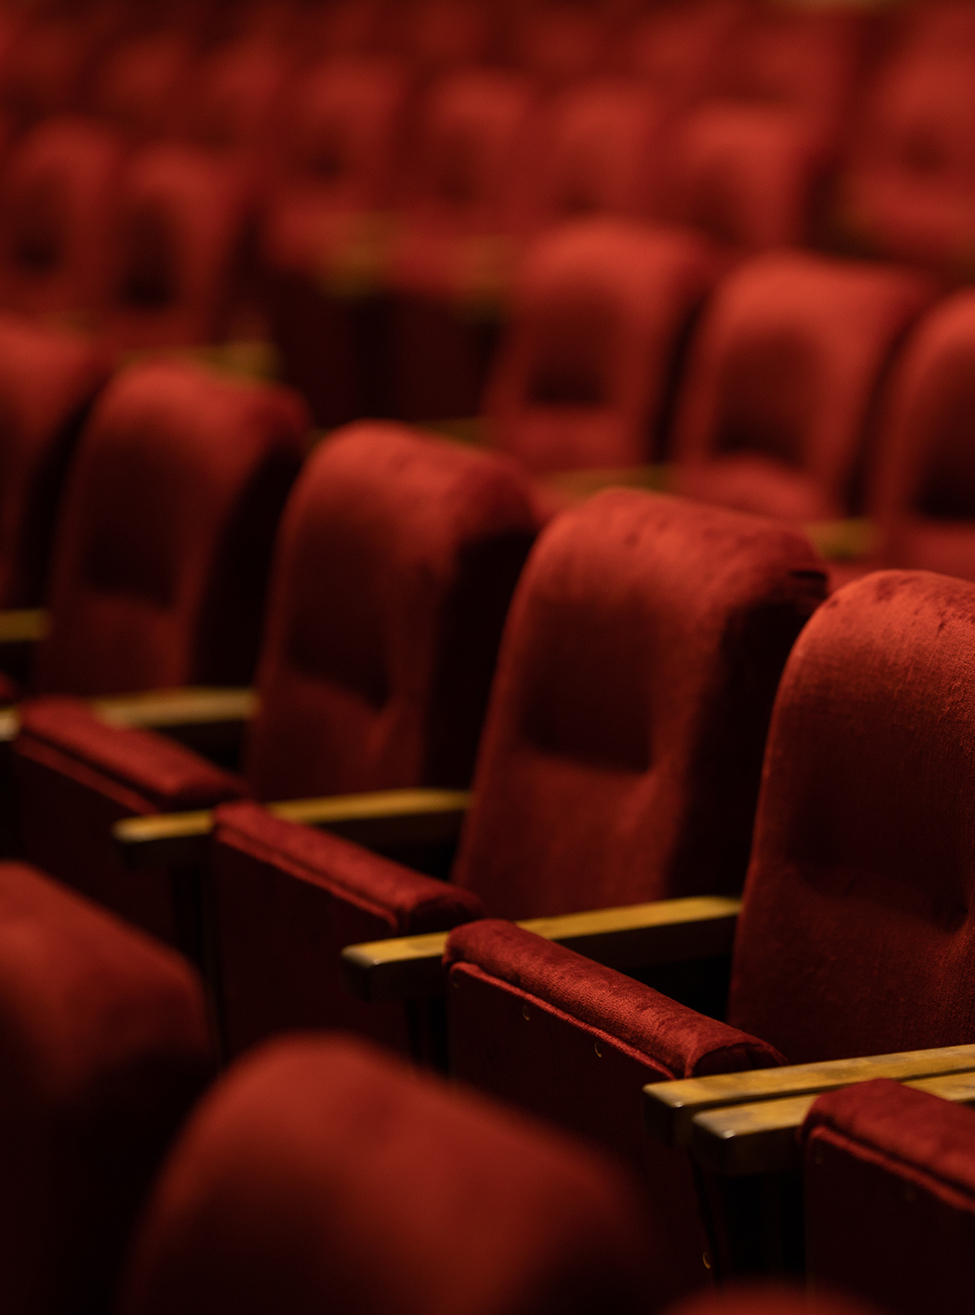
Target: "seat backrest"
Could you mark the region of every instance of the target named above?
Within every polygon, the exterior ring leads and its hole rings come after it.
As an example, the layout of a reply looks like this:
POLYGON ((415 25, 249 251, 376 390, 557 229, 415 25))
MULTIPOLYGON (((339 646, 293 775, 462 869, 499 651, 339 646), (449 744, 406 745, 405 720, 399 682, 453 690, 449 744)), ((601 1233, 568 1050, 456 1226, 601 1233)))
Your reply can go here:
POLYGON ((534 136, 532 165, 534 185, 527 190, 520 225, 534 232, 562 219, 594 212, 606 212, 638 219, 651 215, 658 197, 656 166, 659 155, 659 138, 667 120, 660 99, 636 79, 606 77, 579 81, 553 99, 534 136))
POLYGON ((117 350, 188 346, 220 341, 228 332, 234 306, 249 291, 247 261, 255 198, 251 173, 236 162, 187 145, 165 143, 145 148, 131 158, 120 185, 111 233, 113 252, 111 277, 101 319, 102 337, 117 350))
MULTIPOLYGON (((282 46, 252 36, 231 42, 215 51, 202 69, 188 116, 188 133, 193 142, 212 149, 252 151, 264 158, 279 134, 283 99, 289 77, 293 75, 293 63, 282 46)), ((273 162, 268 156, 265 167, 272 167, 273 162)))
POLYGON ((482 231, 495 232, 502 222, 509 187, 525 185, 517 168, 529 117, 535 97, 529 80, 504 71, 472 68, 448 72, 433 85, 420 112, 414 156, 414 175, 404 199, 437 215, 478 225, 482 231))
POLYGON ((52 629, 37 651, 32 684, 37 692, 106 693, 194 683, 236 683, 248 680, 255 660, 271 544, 280 510, 301 460, 308 414, 299 398, 287 390, 235 380, 177 360, 158 359, 133 366, 119 374, 101 396, 81 436, 58 523, 49 595, 52 629))
POLYGON ((135 36, 121 42, 109 52, 95 78, 92 98, 95 109, 109 121, 136 140, 147 140, 171 133, 179 126, 196 69, 193 45, 182 32, 164 30, 135 36))
POLYGON ((60 492, 78 434, 96 394, 109 378, 110 364, 89 340, 6 314, 0 317, 0 606, 8 608, 35 606, 41 603, 60 492))
POLYGON ((249 741, 246 772, 258 798, 275 799, 416 785, 463 786, 468 782, 508 601, 536 529, 528 479, 504 458, 478 452, 392 424, 362 422, 325 441, 307 462, 282 521, 258 684, 261 704, 249 741))
POLYGON ((168 1143, 213 1070, 202 984, 184 960, 27 865, 3 862, 0 866, 0 1143, 4 1166, 0 1197, 0 1306, 17 1315, 52 1315, 63 1310, 110 1310, 119 1268, 133 1222, 168 1143))
POLYGON ((89 311, 105 297, 110 248, 109 231, 115 194, 124 157, 124 143, 110 128, 81 116, 63 115, 46 119, 27 132, 15 147, 3 180, 3 217, 0 223, 0 283, 7 306, 25 311, 89 311))
POLYGON ((618 219, 598 218, 563 225, 536 239, 523 257, 513 288, 509 331, 497 358, 485 399, 493 443, 537 471, 636 465, 656 457, 656 451, 679 351, 691 318, 718 273, 717 261, 706 242, 690 233, 647 228, 618 219))
POLYGON ((967 1259, 975 1245, 975 1115, 971 1110, 884 1078, 825 1094, 816 1100, 802 1128, 807 1258, 811 1279, 818 1285, 848 1291, 900 1315, 963 1311, 969 1302, 970 1284, 967 1259))
POLYGON ((774 470, 807 477, 809 487, 798 518, 812 520, 839 515, 848 507, 857 460, 883 370, 904 331, 934 295, 934 286, 910 271, 789 250, 761 255, 741 265, 720 284, 701 322, 683 381, 674 437, 675 459, 682 465, 681 488, 691 494, 774 514, 792 513, 775 489, 742 490, 704 485, 700 468, 719 458, 758 457, 774 470))
POLYGON ((975 1040, 973 879, 971 839, 975 825, 973 706, 970 673, 975 653, 975 585, 929 573, 888 571, 870 575, 838 591, 814 616, 796 643, 783 675, 769 733, 752 855, 736 938, 728 1013, 728 1023, 768 1040, 794 1063, 966 1043, 975 1040))
POLYGON ((329 59, 314 67, 297 86, 287 115, 291 126, 286 155, 293 175, 321 189, 338 203, 363 206, 381 203, 389 191, 401 140, 401 119, 410 84, 405 67, 388 58, 350 57, 329 59))
POLYGON ((884 565, 928 569, 975 580, 975 430, 971 419, 975 408, 975 293, 965 290, 938 303, 921 321, 904 350, 887 392, 871 484, 870 512, 883 532, 879 555, 884 565))
POLYGON ((371 1047, 340 1036, 305 1036, 286 1039, 249 1052, 199 1104, 165 1168, 134 1246, 119 1305, 120 1315, 250 1315, 276 1308, 298 1315, 327 1310, 339 1315, 448 1315, 459 1310, 474 1315, 577 1315, 596 1309, 615 1315, 644 1311, 639 1205, 627 1181, 596 1153, 543 1127, 428 1077, 371 1047))
POLYGON ((676 896, 737 890, 743 881, 768 718, 781 669, 795 637, 824 594, 823 564, 803 536, 783 525, 630 490, 607 490, 551 522, 531 556, 512 604, 474 778, 475 799, 462 840, 454 879, 479 894, 492 915, 521 919, 676 896))

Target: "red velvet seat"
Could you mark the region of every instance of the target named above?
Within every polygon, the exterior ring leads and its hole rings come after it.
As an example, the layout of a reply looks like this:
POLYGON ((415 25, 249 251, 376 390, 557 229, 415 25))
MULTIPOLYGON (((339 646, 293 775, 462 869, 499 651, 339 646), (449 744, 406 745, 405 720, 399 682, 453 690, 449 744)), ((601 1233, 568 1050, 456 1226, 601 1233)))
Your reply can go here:
POLYGON ((975 45, 957 42, 951 45, 907 44, 886 62, 864 104, 838 190, 836 221, 841 234, 867 250, 891 258, 926 263, 950 275, 967 277, 975 259, 972 239, 975 219, 975 45))
MULTIPOLYGON (((749 870, 735 941, 724 1043, 747 1065, 742 1032, 754 1047, 758 1036, 794 1064, 972 1042, 971 944, 975 929, 968 903, 972 711, 966 674, 972 661, 975 585, 924 573, 876 573, 836 594, 809 621, 786 664, 772 716, 749 870)), ((602 1141, 621 1138, 626 1119, 638 1120, 639 1082, 630 1077, 629 1116, 619 1088, 610 1098, 600 1055, 612 1058, 618 1074, 634 1046, 677 1076, 698 1062, 704 1036, 718 1049, 723 1025, 509 924, 484 922, 453 931, 445 955, 460 989, 447 988, 455 1075, 588 1130, 602 1141), (571 1103, 567 1093, 583 1091, 594 1095, 571 1103)), ((673 1202, 651 1178, 649 1188, 673 1231, 673 1202)), ((718 1217, 719 1264, 729 1240, 718 1217)))
POLYGON ((371 301, 385 254, 388 224, 382 213, 394 195, 402 151, 403 112, 410 86, 405 68, 388 58, 329 59, 309 73, 297 88, 283 125, 288 146, 284 162, 289 172, 264 214, 259 248, 265 303, 273 338, 281 354, 284 377, 303 391, 319 424, 332 426, 389 409, 379 392, 381 342, 371 301))
POLYGON ((809 1269, 815 1283, 845 1288, 898 1315, 919 1315, 931 1311, 952 1315, 966 1311, 970 1303, 969 1260, 975 1236, 975 1117, 969 1109, 883 1078, 819 1096, 802 1127, 809 1269))
POLYGON ((106 694, 190 684, 240 684, 250 677, 256 657, 271 544, 282 505, 302 459, 307 419, 301 400, 285 390, 219 375, 187 362, 161 359, 133 366, 119 374, 101 396, 80 439, 58 526, 48 603, 52 631, 38 648, 31 686, 38 693, 106 694))
POLYGON ((975 403, 971 372, 975 361, 975 293, 965 290, 941 302, 924 317, 908 342, 888 390, 873 469, 870 511, 882 531, 877 555, 884 565, 932 570, 975 580, 975 462, 973 458, 972 410, 975 403))
POLYGON ((196 143, 209 149, 247 153, 267 171, 276 167, 276 152, 281 146, 280 120, 288 82, 294 71, 294 60, 283 46, 252 35, 228 43, 215 51, 201 68, 192 103, 187 115, 189 137, 196 143))
POLYGON ((186 34, 173 30, 161 30, 131 37, 112 48, 97 71, 94 81, 92 100, 93 108, 119 129, 136 141, 143 141, 171 134, 180 124, 187 96, 196 73, 193 46, 186 34))
POLYGON ((751 14, 750 6, 740 0, 690 0, 682 5, 655 6, 623 27, 618 37, 612 62, 620 69, 641 79, 669 106, 681 110, 718 91, 722 86, 729 50, 734 48, 736 34, 751 14))
POLYGON ((638 1205, 626 1181, 595 1154, 539 1126, 419 1075, 380 1053, 345 1039, 307 1037, 268 1047, 239 1063, 201 1103, 166 1165, 136 1243, 120 1299, 119 1315, 252 1315, 275 1308, 302 1315, 327 1309, 338 1315, 401 1315, 421 1310, 433 1315, 579 1315, 597 1309, 609 1315, 635 1315, 644 1309, 638 1205))
POLYGON ((119 1268, 133 1223, 168 1143, 213 1070, 203 992, 198 978, 184 961, 24 864, 5 863, 0 865, 0 1144, 4 1167, 0 1196, 0 1306, 11 1315, 49 1315, 69 1311, 111 1309, 119 1268))
POLYGON ((667 1310, 666 1315, 883 1315, 876 1307, 866 1305, 847 1294, 812 1292, 782 1283, 733 1286, 717 1293, 691 1298, 667 1310))
MULTIPOLYGON (((248 788, 260 799, 277 799, 413 786, 461 787, 468 783, 505 611, 535 528, 527 480, 503 460, 385 425, 363 424, 322 444, 305 464, 282 521, 257 683, 260 710, 250 725, 245 760, 248 788)), ((206 807, 237 794, 245 785, 156 736, 110 730, 76 705, 43 699, 21 709, 22 728, 15 745, 26 852, 160 935, 181 937, 173 902, 183 898, 164 871, 136 875, 124 871, 112 850, 108 826, 121 815, 206 807)), ((426 881, 428 907, 418 915, 423 929, 443 928, 477 905, 434 881, 426 881), (427 925, 441 897, 451 912, 427 925)), ((111 593, 94 598, 124 622, 133 603, 111 593)), ((103 619, 101 629, 117 649, 122 641, 103 619)), ((221 592, 207 595, 214 622, 221 592)), ((141 608, 159 608, 150 596, 141 608)))
POLYGON ((6 307, 31 312, 90 312, 104 301, 109 278, 111 244, 109 234, 124 155, 124 143, 111 129, 80 116, 49 116, 23 136, 12 154, 2 181, 3 209, 0 224, 0 294, 6 307))
POLYGON ((848 514, 854 499, 858 458, 870 428, 877 387, 900 338, 934 295, 934 288, 924 277, 901 269, 840 260, 801 251, 768 252, 739 266, 719 287, 699 326, 683 381, 674 432, 677 490, 692 497, 793 520, 816 521, 848 514))
POLYGON ((98 322, 105 345, 119 351, 204 344, 223 340, 234 328, 234 313, 252 294, 251 244, 255 202, 254 181, 250 171, 236 163, 181 144, 163 144, 143 149, 131 158, 120 185, 110 237, 113 257, 110 283, 98 322))
POLYGON ((505 34, 509 58, 515 65, 550 87, 570 86, 589 75, 599 72, 609 49, 613 33, 612 15, 596 6, 579 5, 563 0, 544 0, 537 4, 524 6, 521 14, 512 8, 505 34))
POLYGON ((7 30, 6 38, 9 44, 4 55, 0 85, 0 99, 16 124, 25 128, 48 115, 72 111, 80 108, 91 72, 94 50, 90 31, 79 17, 49 11, 7 30))
POLYGON ((0 566, 0 607, 20 608, 40 605, 44 590, 49 552, 61 487, 80 428, 97 393, 109 377, 109 364, 87 339, 4 315, 0 319, 0 566))
POLYGON ((474 68, 447 73, 430 87, 420 112, 413 152, 412 180, 406 188, 382 271, 382 283, 391 293, 391 411, 400 417, 413 420, 472 415, 478 411, 486 361, 492 345, 496 300, 505 288, 514 248, 510 236, 512 196, 524 193, 528 160, 524 140, 531 132, 536 93, 526 78, 499 70, 474 68))
MULTIPOLYGON (((468 918, 483 904, 493 914, 517 917, 550 915, 672 896, 737 890, 744 875, 767 718, 781 666, 797 632, 824 592, 820 561, 804 539, 790 528, 619 489, 602 494, 550 523, 529 560, 512 604, 474 778, 474 798, 445 900, 462 900, 468 918)), ((364 926, 369 940, 433 929, 430 883, 401 867, 391 868, 333 838, 271 817, 252 804, 219 809, 212 858, 228 1044, 234 1052, 260 1036, 298 1023, 367 1026, 393 1036, 393 1010, 369 1017, 340 991, 337 959, 344 934, 364 926)), ((441 905, 435 916, 463 920, 455 906, 441 905)))
POLYGON ((692 317, 721 267, 704 239, 680 230, 646 228, 608 217, 566 224, 535 240, 524 257, 514 286, 510 327, 495 364, 485 400, 491 441, 536 471, 638 465, 656 458, 681 343, 692 317))

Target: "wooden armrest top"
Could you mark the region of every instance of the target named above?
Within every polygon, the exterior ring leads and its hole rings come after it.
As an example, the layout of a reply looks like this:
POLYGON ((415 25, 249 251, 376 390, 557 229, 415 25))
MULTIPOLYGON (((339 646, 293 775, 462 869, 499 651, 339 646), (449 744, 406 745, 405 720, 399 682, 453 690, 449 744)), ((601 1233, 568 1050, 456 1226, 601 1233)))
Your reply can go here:
POLYGON ((161 728, 182 725, 245 721, 253 717, 257 709, 257 694, 250 688, 182 687, 90 700, 90 707, 99 718, 113 725, 129 728, 161 728))
MULTIPOLYGON (((445 817, 452 823, 465 811, 471 798, 467 792, 430 789, 406 789, 271 803, 264 805, 270 813, 285 820, 315 826, 340 828, 346 822, 352 831, 358 825, 389 819, 399 822, 415 818, 434 819, 445 817)), ((123 847, 128 864, 138 867, 153 867, 198 860, 203 854, 213 822, 212 811, 124 818, 113 826, 113 837, 123 847)))
POLYGON ((50 627, 50 615, 45 609, 17 609, 15 610, 0 610, 0 644, 26 643, 41 640, 48 634, 50 627))
POLYGON ((757 1102, 782 1103, 784 1099, 816 1094, 880 1076, 903 1080, 975 1069, 975 1044, 740 1072, 652 1084, 644 1087, 644 1117, 648 1131, 665 1144, 687 1147, 692 1142, 692 1123, 710 1109, 731 1115, 728 1107, 743 1106, 757 1111, 757 1102))
MULTIPOLYGON (((517 925, 611 966, 632 967, 645 963, 678 961, 690 957, 710 957, 730 950, 741 900, 717 895, 663 901, 520 921, 517 925)), ((430 993, 442 979, 440 966, 447 933, 437 933, 423 936, 395 938, 349 946, 342 952, 343 974, 347 988, 362 999, 375 1001, 412 998, 430 993)))
MULTIPOLYGON (((786 1098, 732 1106, 700 1113, 692 1121, 691 1143, 695 1157, 706 1168, 730 1176, 777 1172, 798 1167, 802 1159, 796 1133, 821 1091, 786 1098)), ((927 1075, 909 1076, 911 1054, 937 1055, 938 1051, 908 1052, 902 1056, 879 1056, 865 1062, 862 1075, 842 1085, 877 1077, 888 1077, 957 1103, 975 1104, 975 1068, 937 1072, 933 1060, 926 1065, 927 1075), (894 1061, 886 1065, 880 1062, 885 1059, 894 1061)), ((946 1066, 953 1065, 970 1046, 944 1050, 946 1066)))

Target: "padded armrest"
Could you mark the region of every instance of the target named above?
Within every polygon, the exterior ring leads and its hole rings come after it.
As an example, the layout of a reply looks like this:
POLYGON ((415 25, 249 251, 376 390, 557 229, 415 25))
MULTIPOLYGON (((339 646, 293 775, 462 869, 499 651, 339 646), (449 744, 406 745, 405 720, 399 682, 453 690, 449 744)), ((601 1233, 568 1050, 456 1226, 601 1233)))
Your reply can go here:
MULTIPOLYGON (((741 901, 723 896, 706 896, 656 902, 518 922, 518 926, 569 948, 597 962, 614 968, 634 968, 714 957, 731 951, 741 901)), ((443 988, 442 959, 447 935, 439 933, 423 936, 398 938, 350 946, 343 951, 343 975, 347 989, 360 998, 369 1001, 412 999, 443 988)))
POLYGON ((692 1122, 709 1112, 736 1106, 755 1107, 755 1102, 770 1102, 814 1094, 878 1077, 887 1077, 901 1081, 948 1073, 975 1070, 975 1044, 747 1071, 650 1085, 644 1088, 644 1121, 649 1133, 667 1145, 685 1147, 692 1143, 692 1122))
MULTIPOLYGON (((323 828, 370 848, 410 844, 436 844, 456 839, 470 800, 469 792, 432 789, 407 789, 265 804, 269 813, 288 821, 323 828)), ((126 818, 116 824, 112 831, 128 866, 135 868, 163 867, 200 861, 205 856, 214 818, 209 810, 191 813, 126 818)))
POLYGON ((0 610, 0 645, 33 643, 42 639, 47 635, 50 624, 50 618, 47 611, 42 609, 18 609, 14 610, 0 610))
POLYGON ((175 727, 246 721, 253 717, 257 708, 257 695, 250 688, 183 687, 90 700, 90 705, 97 716, 110 724, 130 728, 168 731, 175 727))
POLYGON ((672 1145, 690 1146, 699 1162, 713 1171, 730 1176, 773 1172, 798 1166, 801 1158, 795 1136, 814 1100, 823 1092, 884 1076, 927 1090, 936 1090, 931 1084, 943 1084, 949 1100, 975 1102, 975 1046, 968 1045, 762 1070, 650 1085, 644 1088, 646 1124, 651 1132, 672 1145))

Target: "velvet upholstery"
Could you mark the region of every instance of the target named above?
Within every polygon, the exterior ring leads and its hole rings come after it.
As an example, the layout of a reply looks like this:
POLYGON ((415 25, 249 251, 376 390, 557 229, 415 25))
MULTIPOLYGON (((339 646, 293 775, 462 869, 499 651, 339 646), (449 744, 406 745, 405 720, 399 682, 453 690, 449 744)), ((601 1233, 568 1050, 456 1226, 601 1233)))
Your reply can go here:
POLYGON ((274 799, 419 785, 464 787, 469 781, 502 626, 512 590, 536 530, 527 480, 512 463, 390 424, 363 421, 324 443, 307 462, 283 517, 257 684, 261 702, 248 741, 246 771, 257 798, 274 799))
POLYGON ((131 158, 120 184, 110 235, 113 255, 110 284, 101 310, 100 331, 107 344, 119 351, 204 344, 224 339, 232 328, 235 308, 249 296, 248 275, 255 202, 253 176, 236 162, 187 145, 167 142, 146 147, 131 158))
POLYGON ((187 34, 173 30, 138 34, 120 42, 109 51, 95 77, 92 97, 96 111, 136 141, 145 140, 171 134, 179 126, 186 98, 190 91, 194 72, 194 52, 187 34))
POLYGON ((202 985, 186 963, 26 865, 6 862, 0 866, 0 1144, 4 1168, 0 1194, 0 1306, 11 1315, 54 1315, 111 1310, 118 1269, 132 1224, 169 1140, 212 1071, 202 985))
POLYGON ((891 258, 923 262, 950 274, 967 274, 973 259, 972 234, 975 229, 975 82, 975 46, 956 39, 949 43, 907 42, 886 63, 869 92, 839 187, 837 217, 840 229, 861 246, 891 258))
POLYGON ((194 142, 211 149, 249 152, 267 168, 274 167, 272 152, 280 147, 281 117, 288 81, 293 72, 292 63, 284 49, 256 36, 243 36, 214 51, 202 68, 188 114, 188 134, 194 142))
POLYGON ((884 566, 924 569, 975 580, 975 461, 972 457, 972 429, 970 417, 975 398, 971 380, 975 354, 975 294, 965 289, 939 302, 922 320, 909 341, 889 387, 872 482, 871 514, 882 530, 878 556, 884 566))
POLYGON ((638 1172, 646 1188, 650 1225, 648 1250, 654 1274, 648 1288, 648 1308, 657 1309, 677 1296, 707 1284, 709 1241, 698 1215, 690 1166, 684 1153, 652 1142, 643 1131, 641 1094, 644 1084, 778 1064, 782 1058, 771 1048, 715 1020, 705 1018, 640 983, 508 923, 484 919, 452 931, 443 960, 449 971, 447 995, 451 1070, 456 1078, 551 1120, 612 1150, 638 1172))
POLYGON ((23 855, 57 878, 166 942, 199 953, 192 892, 164 869, 133 873, 124 867, 111 836, 111 825, 124 816, 202 809, 241 795, 242 783, 173 741, 154 734, 110 726, 93 715, 86 705, 74 699, 53 696, 19 704, 20 728, 13 747, 19 839, 23 855))
POLYGON ((281 506, 300 463, 307 420, 301 400, 284 390, 234 380, 179 361, 157 360, 136 365, 119 374, 101 396, 79 442, 57 529, 48 602, 52 617, 52 633, 39 645, 33 676, 35 691, 95 695, 193 683, 246 683, 255 661, 271 543, 281 506))
POLYGON ((650 229, 613 218, 590 218, 554 228, 531 244, 521 262, 513 290, 510 326, 496 361, 485 399, 492 441, 537 471, 592 467, 614 468, 646 462, 659 454, 660 433, 676 363, 676 348, 703 296, 719 273, 717 260, 703 239, 675 229, 650 229))
POLYGON ((0 315, 0 606, 7 608, 37 606, 42 600, 59 496, 81 424, 109 373, 109 363, 90 342, 77 335, 25 322, 15 315, 0 315))
POLYGON ((677 896, 738 890, 745 872, 768 717, 783 663, 798 632, 825 592, 821 561, 805 539, 787 526, 629 490, 607 490, 553 521, 539 540, 513 600, 475 773, 475 801, 465 827, 454 879, 481 895, 492 914, 519 919, 677 896))
POLYGON ((407 1053, 419 1044, 401 1005, 361 1003, 343 990, 339 970, 339 953, 348 944, 447 929, 481 914, 480 901, 470 893, 384 860, 331 834, 281 821, 253 803, 224 804, 217 810, 211 852, 211 881, 219 924, 224 1044, 230 1056, 275 1033, 300 1028, 340 1027, 360 1033, 407 1053))
POLYGON ((969 1260, 975 1240, 975 1117, 971 1110, 883 1078, 819 1096, 800 1133, 805 1146, 804 1182, 806 1201, 807 1251, 812 1281, 857 1293, 896 1315, 919 1315, 931 1311, 952 1315, 969 1309, 971 1297, 969 1260))
POLYGON ((371 1049, 342 1038, 295 1038, 263 1049, 239 1063, 201 1104, 167 1164, 138 1239, 121 1299, 120 1315, 216 1315, 281 1309, 300 1315, 327 1309, 338 1315, 449 1315, 578 1315, 596 1309, 612 1315, 642 1311, 643 1268, 638 1245, 638 1203, 613 1167, 565 1138, 416 1073, 371 1049))
POLYGON ((752 854, 735 946, 727 1021, 772 1043, 793 1063, 968 1043, 974 1039, 970 842, 975 824, 971 791, 973 710, 969 676, 974 641, 975 585, 921 572, 880 572, 844 588, 821 607, 799 638, 786 665, 770 727, 752 854))
POLYGON ((75 114, 47 118, 21 137, 5 171, 2 187, 3 215, 0 225, 0 287, 6 307, 27 312, 90 311, 104 300, 109 277, 110 251, 108 232, 124 157, 124 141, 108 127, 75 114))
POLYGON ((701 322, 682 387, 674 438, 678 491, 695 498, 795 520, 813 521, 844 515, 850 509, 858 457, 870 425, 877 384, 900 337, 933 297, 935 287, 919 274, 798 251, 775 251, 743 263, 722 282, 701 322))

